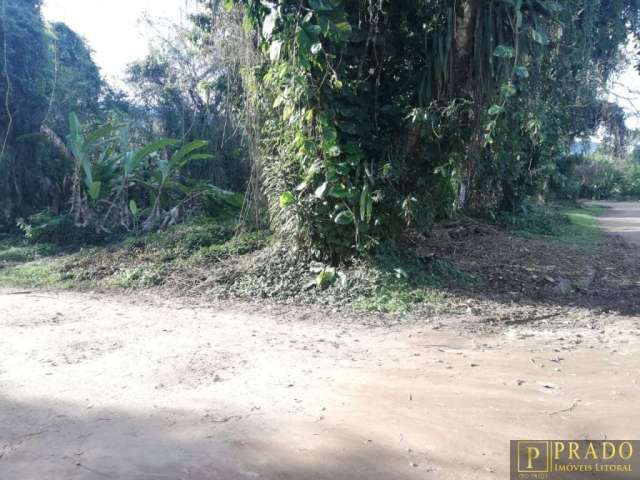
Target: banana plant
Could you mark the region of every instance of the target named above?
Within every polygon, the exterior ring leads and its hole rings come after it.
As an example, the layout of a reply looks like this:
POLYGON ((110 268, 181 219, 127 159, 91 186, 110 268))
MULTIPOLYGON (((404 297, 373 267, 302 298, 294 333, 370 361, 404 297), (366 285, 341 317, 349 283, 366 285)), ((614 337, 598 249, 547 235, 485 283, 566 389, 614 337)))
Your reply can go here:
MULTIPOLYGON (((137 148, 132 146, 129 129, 128 125, 122 125, 119 130, 118 140, 119 140, 121 156, 119 160, 121 165, 121 175, 119 189, 117 193, 122 217, 122 222, 124 226, 128 226, 126 219, 125 212, 130 213, 134 219, 134 224, 140 215, 140 211, 135 200, 129 200, 128 195, 128 191, 132 181, 133 180, 143 164, 144 160, 168 147, 176 145, 179 141, 171 139, 161 139, 137 148)), ((105 222, 110 214, 110 210, 105 217, 105 222)))
POLYGON ((157 166, 157 170, 154 174, 155 182, 154 204, 149 217, 145 223, 149 225, 153 224, 160 217, 160 209, 161 203, 169 188, 174 187, 179 190, 188 195, 188 189, 182 184, 174 180, 174 177, 186 166, 193 161, 212 159, 213 155, 196 152, 209 144, 205 141, 198 140, 189 143, 183 146, 178 150, 168 159, 164 158, 160 159, 157 166))
POLYGON ((113 134, 116 130, 116 127, 112 125, 107 125, 85 135, 82 131, 82 126, 75 112, 69 113, 69 124, 70 132, 67 138, 68 147, 74 158, 75 166, 75 174, 78 179, 81 175, 87 193, 92 200, 96 200, 100 197, 102 190, 102 182, 94 178, 94 170, 91 158, 97 147, 113 140, 113 134))
MULTIPOLYGON (((66 139, 67 144, 64 150, 74 163, 71 208, 77 226, 86 226, 92 214, 88 204, 88 197, 95 201, 100 198, 103 187, 102 182, 95 178, 92 157, 99 146, 112 142, 115 129, 113 125, 105 126, 85 135, 82 130, 82 126, 75 112, 70 112, 69 117, 69 134, 66 139)), ((53 133, 52 137, 56 138, 53 133)))

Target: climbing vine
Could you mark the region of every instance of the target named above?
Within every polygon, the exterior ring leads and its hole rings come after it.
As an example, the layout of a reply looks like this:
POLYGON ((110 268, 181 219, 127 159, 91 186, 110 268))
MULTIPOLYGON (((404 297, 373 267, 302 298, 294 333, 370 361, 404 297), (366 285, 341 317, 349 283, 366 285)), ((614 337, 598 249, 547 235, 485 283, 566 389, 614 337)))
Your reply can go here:
POLYGON ((225 0, 225 10, 243 9, 245 28, 252 33, 265 61, 254 69, 247 91, 258 99, 261 107, 261 166, 264 190, 268 197, 273 228, 314 248, 317 254, 335 261, 400 234, 409 225, 420 228, 458 208, 486 211, 516 207, 532 195, 542 194, 556 160, 574 136, 596 128, 599 90, 618 64, 617 53, 629 34, 636 34, 639 8, 635 0, 561 2, 553 0, 357 0, 318 0, 263 2, 252 0, 225 0))

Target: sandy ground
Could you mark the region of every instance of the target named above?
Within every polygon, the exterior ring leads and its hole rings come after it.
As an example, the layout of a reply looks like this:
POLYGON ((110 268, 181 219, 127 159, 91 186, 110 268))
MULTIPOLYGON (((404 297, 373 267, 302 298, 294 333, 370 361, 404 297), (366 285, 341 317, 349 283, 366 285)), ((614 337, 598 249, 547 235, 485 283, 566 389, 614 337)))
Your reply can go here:
POLYGON ((607 231, 613 234, 621 236, 630 242, 640 245, 640 202, 599 202, 593 203, 606 207, 607 209, 600 218, 600 225, 607 231))
MULTIPOLYGON (((250 310, 242 306, 219 307, 150 296, 130 297, 86 293, 0 290, 0 480, 122 479, 127 480, 225 480, 248 479, 311 480, 508 479, 510 438, 636 438, 640 425, 640 319, 632 316, 593 315, 593 322, 515 323, 496 330, 469 329, 470 318, 427 318, 393 326, 369 325, 338 316, 281 309, 250 310)), ((614 220, 629 210, 625 207, 620 213, 609 211, 614 220)))
POLYGON ((246 313, 148 298, 132 303, 130 299, 87 294, 0 292, 0 478, 6 480, 81 479, 159 479, 228 480, 251 478, 276 479, 502 479, 508 476, 508 440, 519 438, 634 438, 640 426, 640 373, 639 318, 611 318, 606 324, 578 330, 559 327, 531 330, 521 325, 490 336, 456 334, 454 324, 440 329, 415 324, 392 327, 374 327, 310 317, 291 320, 276 314, 246 313))

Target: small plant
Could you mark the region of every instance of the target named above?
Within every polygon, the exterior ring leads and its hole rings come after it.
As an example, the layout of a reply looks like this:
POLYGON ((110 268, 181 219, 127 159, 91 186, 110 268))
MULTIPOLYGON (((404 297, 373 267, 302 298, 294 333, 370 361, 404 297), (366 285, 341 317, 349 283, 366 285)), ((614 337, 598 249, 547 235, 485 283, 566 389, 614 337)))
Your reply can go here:
POLYGON ((97 232, 110 232, 116 230, 132 231, 141 228, 148 230, 162 228, 180 221, 197 197, 207 197, 210 204, 212 197, 232 195, 204 182, 189 182, 183 174, 184 169, 193 161, 213 159, 212 155, 200 152, 209 144, 204 141, 195 141, 181 145, 177 140, 161 139, 142 145, 134 144, 127 124, 121 124, 116 119, 98 129, 87 131, 73 111, 69 116, 69 133, 65 146, 52 132, 50 140, 74 162, 70 213, 76 226, 81 227, 92 226, 97 232), (169 153, 171 148, 177 148, 173 154, 169 153))
POLYGON ((68 215, 56 215, 47 210, 34 214, 25 219, 18 219, 17 226, 22 232, 26 240, 30 243, 37 243, 42 242, 58 244, 71 241, 78 233, 72 218, 68 215))
POLYGON ((500 225, 510 230, 523 233, 546 235, 554 235, 564 226, 568 225, 569 221, 566 215, 556 208, 534 205, 524 205, 516 212, 501 212, 496 217, 496 222, 500 225))

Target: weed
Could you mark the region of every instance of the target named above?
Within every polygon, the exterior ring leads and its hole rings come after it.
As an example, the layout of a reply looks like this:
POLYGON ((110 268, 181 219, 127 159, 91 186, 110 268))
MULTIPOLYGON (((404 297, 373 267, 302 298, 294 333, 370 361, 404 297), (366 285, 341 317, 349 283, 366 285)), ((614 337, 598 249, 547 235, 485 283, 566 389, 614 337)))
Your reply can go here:
POLYGON ((70 286, 69 279, 63 272, 60 260, 40 260, 13 266, 8 266, 0 269, 0 286, 7 287, 20 287, 35 288, 58 287, 64 288, 70 286))
POLYGON ((30 245, 18 240, 11 241, 7 240, 5 241, 0 241, 0 263, 4 262, 9 263, 17 263, 35 260, 39 258, 52 256, 60 252, 60 247, 50 244, 40 244, 30 245))
POLYGON ((601 214, 604 209, 602 207, 577 204, 562 204, 550 206, 532 206, 515 215, 503 215, 498 217, 498 223, 517 235, 532 238, 544 239, 556 243, 560 243, 570 247, 588 249, 592 249, 600 245, 605 236, 598 226, 597 216, 601 214))

